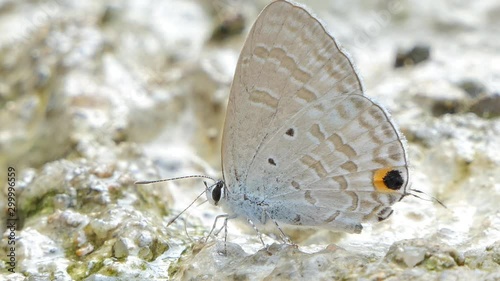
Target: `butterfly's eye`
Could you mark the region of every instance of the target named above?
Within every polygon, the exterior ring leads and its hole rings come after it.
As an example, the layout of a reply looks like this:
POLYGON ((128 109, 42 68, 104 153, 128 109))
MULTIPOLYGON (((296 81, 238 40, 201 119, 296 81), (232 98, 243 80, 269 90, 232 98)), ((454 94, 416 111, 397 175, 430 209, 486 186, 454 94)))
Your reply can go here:
POLYGON ((217 182, 209 188, 208 188, 206 192, 207 198, 210 203, 214 205, 217 205, 220 200, 222 196, 222 191, 224 184, 224 182, 223 181, 219 181, 217 182))
POLYGON ((219 200, 220 200, 222 192, 223 183, 220 181, 218 182, 217 182, 215 187, 212 191, 212 198, 214 201, 216 205, 219 200))

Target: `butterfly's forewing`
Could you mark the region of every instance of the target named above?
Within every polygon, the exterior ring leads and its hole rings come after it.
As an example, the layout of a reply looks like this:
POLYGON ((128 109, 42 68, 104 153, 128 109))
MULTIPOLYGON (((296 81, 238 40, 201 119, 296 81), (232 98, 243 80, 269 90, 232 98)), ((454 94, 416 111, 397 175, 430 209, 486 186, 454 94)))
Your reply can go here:
POLYGON ((245 43, 239 59, 229 99, 223 138, 223 163, 226 182, 231 184, 233 180, 244 181, 254 160, 253 156, 259 153, 261 147, 283 123, 290 119, 306 105, 319 99, 327 93, 338 95, 345 93, 355 93, 362 94, 361 86, 350 62, 338 48, 334 40, 324 31, 323 26, 301 8, 284 1, 276 1, 265 8, 253 26, 245 43))
POLYGON ((284 200, 296 209, 299 214, 303 213, 302 221, 291 221, 279 215, 273 219, 291 224, 321 225, 330 220, 332 228, 346 229, 345 225, 379 216, 383 209, 403 197, 408 177, 406 155, 401 138, 385 111, 363 95, 361 83, 349 59, 320 23, 303 8, 284 1, 276 1, 265 8, 251 29, 240 56, 230 95, 223 136, 222 149, 223 172, 226 183, 230 191, 244 194, 248 193, 268 200, 270 204, 284 200), (382 169, 397 169, 405 182, 398 191, 377 189, 373 182, 376 172, 382 169), (306 218, 309 213, 319 215, 320 219, 306 218))

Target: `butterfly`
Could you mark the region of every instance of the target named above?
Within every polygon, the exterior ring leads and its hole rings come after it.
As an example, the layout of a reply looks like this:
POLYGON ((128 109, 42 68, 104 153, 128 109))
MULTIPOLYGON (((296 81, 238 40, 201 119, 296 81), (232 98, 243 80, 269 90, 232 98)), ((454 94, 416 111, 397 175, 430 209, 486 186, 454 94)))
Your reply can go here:
POLYGON ((258 224, 266 224, 269 220, 281 225, 316 227, 352 233, 361 233, 363 222, 386 220, 392 213, 391 205, 405 197, 409 178, 408 163, 404 138, 384 108, 364 95, 362 83, 349 57, 320 22, 303 7, 284 1, 275 1, 267 6, 260 14, 249 33, 240 55, 230 93, 222 139, 222 153, 223 179, 208 190, 207 195, 212 203, 221 207, 229 214, 228 218, 242 217, 258 224))
POLYGON ((241 218, 256 226, 274 223, 284 236, 281 226, 321 228, 351 233, 361 233, 363 222, 383 221, 393 213, 391 206, 407 195, 409 176, 405 139, 383 107, 364 95, 362 83, 349 56, 326 30, 324 26, 302 6, 281 0, 272 2, 260 14, 250 31, 239 57, 230 93, 222 139, 222 157, 223 179, 206 188, 207 199, 213 204, 222 207, 226 214, 218 216, 225 219, 226 232, 228 219, 241 218))

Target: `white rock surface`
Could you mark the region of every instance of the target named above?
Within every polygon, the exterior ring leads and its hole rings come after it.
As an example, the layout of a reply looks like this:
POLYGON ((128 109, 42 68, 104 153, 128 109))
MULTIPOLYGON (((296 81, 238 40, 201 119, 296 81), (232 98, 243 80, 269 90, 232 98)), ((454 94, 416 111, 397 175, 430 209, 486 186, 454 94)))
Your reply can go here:
MULTIPOLYGON (((0 180, 5 183, 7 167, 16 167, 16 192, 19 215, 16 274, 9 274, 7 260, 0 258, 0 278, 7 280, 41 280, 52 278, 59 280, 157 279, 210 280, 329 280, 334 279, 357 280, 500 280, 500 118, 499 98, 500 80, 500 3, 494 0, 472 2, 451 0, 441 1, 302 1, 313 11, 351 54, 364 80, 368 95, 386 106, 408 139, 412 173, 412 187, 438 198, 448 207, 409 196, 394 206, 395 211, 389 220, 365 228, 361 235, 312 231, 290 232, 290 236, 300 244, 299 248, 276 244, 272 238, 266 238, 269 248, 263 250, 254 232, 230 222, 226 256, 220 253, 224 250, 223 233, 205 243, 205 237, 220 211, 207 205, 192 208, 167 228, 167 223, 204 190, 200 180, 188 180, 137 187, 133 181, 199 174, 220 177, 220 137, 227 99, 236 61, 247 31, 266 1, 234 1, 174 0, 76 1, 72 0, 22 1, 4 1, 0 2, 0 180), (397 50, 410 48, 418 44, 424 44, 430 47, 430 59, 412 66, 393 68, 397 50), (209 39, 223 21, 236 32, 221 40, 209 39), (476 94, 467 93, 464 81, 479 89, 476 94)), ((2 222, 0 229, 3 233, 0 256, 6 257, 8 231, 2 222)), ((0 201, 0 209, 6 209, 5 195, 0 201)))

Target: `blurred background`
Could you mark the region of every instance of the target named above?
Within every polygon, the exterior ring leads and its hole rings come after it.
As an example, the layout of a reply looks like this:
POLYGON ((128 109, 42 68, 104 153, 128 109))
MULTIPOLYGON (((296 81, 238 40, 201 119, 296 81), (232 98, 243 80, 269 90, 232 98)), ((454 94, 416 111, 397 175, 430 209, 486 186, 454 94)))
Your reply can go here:
MULTIPOLYGON (((213 214, 206 205, 194 209, 190 218, 167 227, 168 220, 191 202, 205 188, 200 181, 194 180, 149 186, 136 186, 133 181, 199 174, 220 178, 220 141, 228 96, 238 56, 247 33, 258 14, 271 1, 215 0, 168 0, 82 1, 62 0, 28 1, 0 0, 0 178, 4 194, 7 199, 7 168, 15 167, 18 226, 17 273, 9 276, 15 280, 52 276, 65 280, 108 275, 111 270, 118 276, 186 277, 179 255, 193 256, 191 239, 184 231, 185 223, 196 241, 211 228, 213 214)), ((399 241, 416 238, 435 242, 451 261, 449 274, 459 277, 490 277, 498 268, 491 255, 500 253, 500 153, 500 3, 494 0, 476 1, 455 0, 437 1, 369 0, 347 1, 307 1, 303 3, 326 25, 327 29, 351 55, 364 81, 366 94, 386 106, 409 141, 409 152, 413 175, 412 186, 442 200, 450 210, 415 198, 407 198, 395 206, 395 215, 359 236, 316 236, 310 233, 295 239, 308 244, 334 243, 367 254, 389 257, 390 246, 399 241), (479 256, 488 262, 486 267, 467 264, 476 274, 462 268, 467 259, 476 261, 479 256)), ((399 257, 409 269, 429 259, 427 247, 424 255, 419 251, 415 264, 399 257)), ((255 234, 236 234, 230 241, 257 241, 255 234)), ((2 224, 2 256, 7 253, 6 243, 10 231, 2 224)), ((210 265, 197 267, 205 274, 218 268, 210 265)), ((432 276, 424 266, 421 278, 432 276)), ((7 201, 1 199, 0 206, 5 210, 7 201)), ((10 268, 5 260, 0 270, 10 268)))

